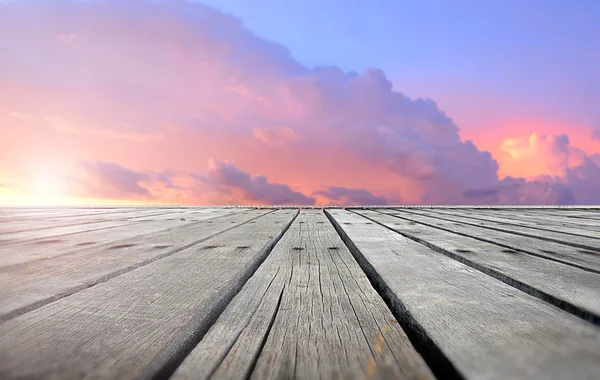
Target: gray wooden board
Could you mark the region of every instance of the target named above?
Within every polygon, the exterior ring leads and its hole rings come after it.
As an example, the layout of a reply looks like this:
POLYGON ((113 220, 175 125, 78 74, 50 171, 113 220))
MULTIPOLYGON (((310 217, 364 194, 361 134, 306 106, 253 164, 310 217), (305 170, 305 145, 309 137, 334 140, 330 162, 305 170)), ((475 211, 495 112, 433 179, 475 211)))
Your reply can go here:
MULTIPOLYGON (((152 224, 142 224, 148 222, 156 224, 167 221, 176 221, 181 222, 181 217, 186 221, 200 220, 200 215, 211 215, 215 212, 204 212, 192 214, 188 213, 169 213, 165 215, 164 212, 150 214, 144 213, 141 215, 133 214, 128 218, 118 219, 99 222, 70 225, 59 227, 54 227, 2 234, 0 236, 0 248, 7 249, 15 245, 26 244, 39 244, 46 245, 51 243, 62 242, 65 237, 77 235, 88 241, 85 236, 90 236, 91 232, 96 231, 103 236, 105 229, 111 229, 110 233, 127 233, 136 228, 143 231, 146 227, 151 228, 152 224), (122 228, 119 230, 113 230, 118 227, 122 228)), ((217 213, 226 212, 233 212, 234 209, 225 209, 221 210, 213 210, 217 213)))
POLYGON ((223 210, 223 217, 196 223, 179 225, 178 227, 157 231, 147 231, 145 235, 114 241, 112 236, 105 234, 105 240, 99 245, 72 250, 68 253, 57 251, 58 255, 46 260, 38 260, 0 269, 0 322, 7 320, 60 298, 105 281, 116 276, 170 255, 186 247, 197 244, 221 232, 238 226, 268 212, 267 210, 244 213, 233 210, 223 210))
POLYGON ((25 221, 5 222, 0 224, 0 235, 21 232, 37 230, 50 229, 75 225, 88 225, 100 222, 123 220, 132 220, 148 218, 154 220, 187 217, 198 214, 210 213, 213 209, 206 209, 208 210, 190 211, 183 212, 163 210, 143 211, 97 215, 89 215, 73 217, 54 217, 42 220, 31 220, 25 221))
POLYGON ((171 379, 237 379, 241 378, 268 379, 335 379, 366 378, 423 379, 433 377, 395 320, 394 316, 374 289, 326 217, 321 210, 303 210, 266 260, 224 311, 209 331, 177 370, 171 379))
POLYGON ((558 216, 568 218, 574 220, 582 219, 593 220, 600 220, 600 212, 594 211, 590 212, 586 211, 576 211, 557 209, 548 209, 550 210, 542 209, 528 210, 532 213, 543 215, 547 215, 558 216))
POLYGON ((471 237, 507 248, 523 252, 532 254, 552 260, 557 261, 576 266, 585 270, 590 270, 600 274, 600 256, 594 251, 590 251, 553 242, 494 230, 462 223, 448 221, 424 215, 420 215, 410 212, 401 211, 381 210, 382 212, 416 222, 471 237))
POLYGON ((273 211, 259 218, 255 223, 249 222, 218 235, 200 244, 136 269, 10 320, 0 325, 0 378, 57 379, 65 380, 85 378, 106 379, 141 379, 164 378, 170 367, 176 365, 201 337, 264 259, 298 212, 291 210, 273 211))
POLYGON ((124 209, 113 209, 109 210, 97 209, 83 209, 75 211, 64 210, 60 209, 53 213, 48 213, 44 215, 32 216, 22 216, 18 217, 14 216, 8 216, 0 217, 0 222, 3 224, 21 222, 41 222, 58 219, 67 221, 72 220, 90 218, 97 218, 110 220, 118 215, 127 216, 127 214, 144 215, 156 215, 179 212, 187 212, 187 209, 181 208, 147 207, 136 207, 138 208, 124 209))
POLYGON ((529 227, 521 227, 513 224, 509 225, 496 222, 488 221, 475 220, 462 216, 458 213, 454 213, 450 216, 433 211, 415 210, 402 210, 403 213, 408 213, 418 215, 425 215, 448 221, 461 223, 465 225, 481 227, 514 234, 531 237, 532 238, 546 240, 575 247, 595 251, 600 255, 600 239, 592 237, 579 236, 575 236, 557 231, 553 232, 529 227))
MULTIPOLYGON (((600 229, 600 220, 589 219, 579 218, 568 218, 564 216, 549 214, 542 214, 523 211, 522 214, 529 218, 535 218, 544 221, 557 222, 561 222, 571 224, 577 226, 583 226, 587 228, 600 229)), ((515 213, 512 213, 500 210, 493 211, 499 215, 504 215, 505 217, 509 217, 513 214, 519 214, 515 213)))
POLYGON ((505 218, 501 216, 483 212, 472 212, 460 210, 453 210, 437 209, 433 211, 427 210, 418 210, 418 212, 423 212, 433 216, 437 215, 452 219, 457 216, 476 224, 483 225, 487 225, 489 221, 491 226, 498 226, 510 229, 514 226, 519 227, 519 230, 525 231, 530 234, 535 234, 539 231, 549 232, 559 237, 565 234, 570 235, 568 238, 572 239, 572 236, 585 237, 595 239, 600 243, 600 231, 591 231, 574 226, 564 224, 560 226, 553 225, 550 220, 545 222, 542 219, 532 222, 522 215, 518 220, 519 214, 515 213, 513 219, 505 218))
POLYGON ((356 210, 355 212, 371 219, 406 236, 414 238, 418 241, 439 252, 443 252, 460 261, 485 272, 517 288, 562 307, 566 310, 595 323, 600 323, 600 274, 584 271, 578 268, 507 249, 492 244, 420 224, 416 224, 375 211, 367 210, 356 210))
POLYGON ((136 222, 120 220, 115 221, 108 221, 96 223, 89 225, 85 224, 53 228, 49 229, 18 232, 0 235, 0 246, 5 247, 16 244, 20 244, 24 242, 42 239, 48 239, 61 236, 86 232, 91 231, 108 229, 135 224, 136 222))
POLYGON ((461 210, 464 214, 473 216, 474 217, 486 217, 490 216, 496 218, 501 218, 514 223, 521 223, 531 225, 537 225, 547 227, 552 226, 552 228, 561 227, 567 227, 577 229, 582 229, 588 231, 594 231, 598 234, 600 234, 600 221, 587 220, 581 219, 575 221, 564 217, 545 215, 534 215, 521 210, 509 212, 504 211, 480 210, 461 210))
MULTIPOLYGON (((195 223, 195 222, 176 219, 172 221, 167 220, 130 222, 118 228, 103 229, 88 231, 48 238, 43 238, 16 242, 11 245, 4 244, 0 245, 0 272, 10 266, 36 260, 45 259, 75 251, 92 248, 102 244, 107 244, 140 235, 145 235, 159 231, 195 223)), ((201 217, 195 217, 197 221, 207 220, 217 217, 234 214, 243 211, 231 209, 224 209, 216 213, 211 213, 201 217)))
POLYGON ((596 379, 600 371, 600 329, 566 312, 518 290, 500 281, 349 211, 339 210, 326 210, 334 219, 343 236, 363 268, 392 304, 403 326, 408 326, 431 347, 436 347, 466 379, 596 379))
MULTIPOLYGON (((94 209, 82 210, 57 209, 57 210, 35 213, 8 213, 0 216, 0 221, 3 222, 23 220, 41 220, 52 217, 72 217, 96 215, 104 215, 126 211, 127 210, 112 209, 108 210, 94 209)), ((128 211, 134 212, 139 211, 139 209, 132 209, 128 211)))

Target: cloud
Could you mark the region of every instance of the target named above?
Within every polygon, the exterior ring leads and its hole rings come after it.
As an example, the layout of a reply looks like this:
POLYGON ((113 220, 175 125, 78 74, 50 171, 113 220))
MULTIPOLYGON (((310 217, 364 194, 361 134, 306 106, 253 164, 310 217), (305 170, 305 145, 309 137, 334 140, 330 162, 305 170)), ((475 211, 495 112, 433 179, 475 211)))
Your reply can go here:
POLYGON ((501 161, 503 165, 510 167, 512 172, 522 174, 524 177, 516 178, 510 176, 498 181, 496 185, 486 188, 472 188, 463 193, 463 197, 486 203, 519 204, 600 204, 600 158, 598 154, 588 155, 581 150, 570 145, 569 138, 567 134, 542 135, 534 133, 530 135, 506 140, 502 143, 502 149, 506 154, 501 161))
MULTIPOLYGON (((0 35, 18 35, 20 40, 4 44, 0 68, 0 81, 8 89, 0 94, 0 116, 19 110, 19 115, 27 115, 28 131, 14 131, 0 142, 0 149, 18 158, 55 154, 53 147, 69 161, 83 161, 77 182, 78 193, 110 197, 161 198, 173 190, 180 203, 237 203, 314 204, 319 195, 336 202, 381 203, 413 200, 417 203, 473 203, 600 202, 597 180, 598 159, 571 146, 567 135, 528 135, 503 142, 504 157, 496 158, 461 137, 456 123, 431 99, 414 99, 394 89, 384 71, 370 67, 360 73, 343 71, 336 66, 306 67, 295 60, 284 46, 258 37, 245 28, 241 20, 192 1, 106 0, 87 2, 72 0, 23 0, 2 6, 15 12, 0 12, 0 35), (27 137, 39 135, 44 127, 55 132, 33 147, 27 137), (197 165, 212 157, 216 160, 207 172, 197 165), (188 182, 173 179, 183 172, 189 173, 188 182), (511 177, 499 178, 500 164, 511 177), (243 163, 244 171, 229 161, 243 163)), ((10 123, 24 122, 22 117, 13 115, 8 119, 10 123)))
POLYGON ((365 189, 351 189, 339 186, 328 187, 326 190, 320 190, 315 192, 314 195, 322 195, 326 197, 331 201, 334 201, 330 204, 347 205, 387 205, 388 201, 386 198, 374 195, 365 189))
POLYGON ((565 169, 569 167, 571 150, 569 139, 568 135, 564 134, 557 135, 553 134, 549 135, 541 135, 534 133, 528 136, 507 139, 502 142, 501 149, 505 156, 500 159, 503 168, 507 168, 510 173, 514 175, 528 177, 544 174, 554 176, 563 174, 565 169))
MULTIPOLYGON (((283 205, 313 205, 317 199, 305 195, 292 189, 288 185, 277 183, 270 183, 264 176, 258 175, 251 175, 237 168, 235 164, 231 162, 210 161, 209 169, 205 175, 193 174, 191 176, 200 181, 205 185, 209 185, 211 190, 228 195, 235 191, 239 191, 243 197, 243 200, 253 203, 283 205)), ((205 186, 203 190, 208 190, 205 186)))
POLYGON ((151 181, 151 177, 148 173, 138 172, 111 162, 97 161, 99 162, 83 162, 80 164, 81 176, 71 178, 71 191, 79 195, 90 197, 122 198, 131 197, 151 197, 152 195, 148 189, 141 184, 147 181, 151 181))

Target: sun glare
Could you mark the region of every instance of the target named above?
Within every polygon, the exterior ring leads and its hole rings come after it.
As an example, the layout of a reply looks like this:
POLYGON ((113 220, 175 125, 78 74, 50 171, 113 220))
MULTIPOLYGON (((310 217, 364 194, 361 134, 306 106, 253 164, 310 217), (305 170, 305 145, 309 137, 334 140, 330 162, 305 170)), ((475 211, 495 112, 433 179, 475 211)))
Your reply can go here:
POLYGON ((61 176, 54 172, 48 171, 39 171, 32 176, 30 184, 30 191, 29 191, 31 198, 35 199, 35 203, 54 204, 61 203, 65 195, 66 185, 64 180, 61 176))

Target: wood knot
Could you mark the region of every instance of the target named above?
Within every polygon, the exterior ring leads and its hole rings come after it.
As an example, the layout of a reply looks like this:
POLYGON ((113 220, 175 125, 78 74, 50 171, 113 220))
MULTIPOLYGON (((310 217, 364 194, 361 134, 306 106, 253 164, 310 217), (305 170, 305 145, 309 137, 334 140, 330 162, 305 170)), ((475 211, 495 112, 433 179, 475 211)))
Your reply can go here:
POLYGON ((180 218, 180 221, 185 221, 185 218, 180 218))

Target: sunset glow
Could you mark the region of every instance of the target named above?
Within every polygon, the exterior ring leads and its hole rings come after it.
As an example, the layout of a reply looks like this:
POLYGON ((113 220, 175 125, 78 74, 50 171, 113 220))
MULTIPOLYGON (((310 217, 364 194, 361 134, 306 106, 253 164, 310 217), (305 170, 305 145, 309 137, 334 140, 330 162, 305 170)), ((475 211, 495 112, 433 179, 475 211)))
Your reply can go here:
MULTIPOLYGON (((444 63, 444 56, 428 57, 429 66, 412 67, 409 63, 422 53, 413 37, 386 49, 406 50, 403 57, 384 56, 370 43, 384 37, 366 29, 362 38, 348 34, 348 44, 355 44, 356 56, 346 53, 343 37, 336 36, 340 62, 330 61, 326 40, 292 44, 292 30, 281 27, 281 39, 248 8, 222 9, 198 1, 18 0, 0 5, 0 204, 412 204, 483 204, 600 203, 600 77, 598 55, 582 56, 561 76, 547 74, 547 81, 537 82, 538 66, 550 54, 557 62, 575 52, 539 45, 539 54, 529 49, 520 62, 501 56, 506 68, 490 59, 488 68, 499 73, 473 82, 462 78, 473 58, 444 63), (377 68, 360 66, 370 53, 377 68), (325 61, 314 64, 320 50, 325 61), (530 84, 522 72, 530 73, 530 84)), ((337 22, 357 17, 350 1, 337 22)), ((496 20, 498 29, 504 32, 506 20, 496 20)), ((510 49, 499 42, 488 49, 510 49)), ((294 16, 278 9, 282 18, 294 16)), ((576 38, 576 28, 566 38, 576 38)), ((415 8, 414 17, 425 17, 415 8)))

